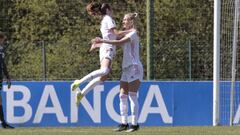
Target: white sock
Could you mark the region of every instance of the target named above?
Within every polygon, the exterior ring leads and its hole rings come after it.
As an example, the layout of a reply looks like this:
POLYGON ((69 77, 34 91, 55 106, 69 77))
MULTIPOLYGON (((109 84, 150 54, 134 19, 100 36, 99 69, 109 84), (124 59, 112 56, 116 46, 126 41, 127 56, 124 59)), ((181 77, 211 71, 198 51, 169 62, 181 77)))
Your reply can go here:
POLYGON ((137 92, 129 92, 129 97, 130 101, 131 105, 130 103, 131 108, 132 120, 132 125, 137 125, 138 119, 138 113, 139 105, 137 96, 137 92))
POLYGON ((102 68, 97 70, 96 70, 83 77, 83 78, 78 81, 81 83, 88 82, 92 80, 97 77, 107 75, 109 72, 110 71, 109 68, 102 68))
POLYGON ((119 95, 120 101, 120 105, 119 103, 120 107, 121 121, 122 124, 127 124, 128 123, 127 118, 128 120, 128 95, 121 93, 119 95))
POLYGON ((87 84, 81 92, 84 96, 90 91, 97 85, 101 83, 102 83, 101 78, 102 77, 98 77, 94 79, 87 84))

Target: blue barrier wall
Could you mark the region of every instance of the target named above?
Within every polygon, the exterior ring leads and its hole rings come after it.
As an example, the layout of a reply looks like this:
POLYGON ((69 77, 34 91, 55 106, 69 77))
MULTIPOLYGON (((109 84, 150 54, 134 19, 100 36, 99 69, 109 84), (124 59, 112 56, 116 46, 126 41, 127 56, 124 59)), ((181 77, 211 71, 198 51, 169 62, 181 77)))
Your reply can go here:
MULTIPOLYGON (((118 97, 119 89, 119 82, 107 82, 94 88, 82 101, 78 109, 75 104, 74 92, 69 91, 71 82, 13 82, 12 88, 8 90, 6 86, 3 87, 2 94, 6 120, 10 123, 17 127, 21 127, 68 126, 115 126, 120 121, 119 110, 119 101, 118 97)), ((139 102, 140 106, 139 113, 139 124, 146 126, 168 126, 201 125, 212 125, 212 82, 143 82, 140 89, 139 95, 139 102)), ((83 88, 84 85, 80 87, 83 88)))

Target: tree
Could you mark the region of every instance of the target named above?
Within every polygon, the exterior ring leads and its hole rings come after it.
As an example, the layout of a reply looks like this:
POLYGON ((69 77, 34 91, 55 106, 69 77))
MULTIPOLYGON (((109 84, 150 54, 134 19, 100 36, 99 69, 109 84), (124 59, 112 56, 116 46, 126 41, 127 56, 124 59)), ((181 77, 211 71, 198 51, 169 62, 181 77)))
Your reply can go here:
MULTIPOLYGON (((8 11, 8 15, 11 19, 9 23, 9 34, 11 41, 11 45, 8 50, 9 58, 8 64, 14 79, 42 79, 42 43, 46 44, 47 68, 47 79, 68 79, 79 78, 93 70, 99 68, 99 64, 98 51, 88 53, 89 45, 89 41, 93 38, 100 35, 99 26, 100 28, 100 19, 90 17, 86 12, 85 8, 89 1, 83 0, 28 0, 17 0, 11 2, 10 6, 6 7, 8 11)), ((155 66, 154 74, 155 79, 179 79, 184 80, 188 78, 188 48, 187 44, 190 40, 192 47, 192 78, 205 80, 205 79, 212 79, 212 34, 213 24, 212 20, 213 12, 213 0, 191 0, 187 1, 169 0, 159 0, 155 1, 154 36, 154 50, 155 66)), ((114 18, 117 23, 117 28, 121 30, 121 22, 125 13, 132 12, 138 12, 139 14, 137 25, 141 42, 141 58, 145 68, 146 66, 146 1, 128 0, 119 0, 107 1, 98 0, 95 2, 108 2, 112 6, 114 13, 114 18)), ((119 79, 121 69, 122 49, 118 48, 116 57, 113 63, 113 71, 109 77, 113 79, 119 79)))

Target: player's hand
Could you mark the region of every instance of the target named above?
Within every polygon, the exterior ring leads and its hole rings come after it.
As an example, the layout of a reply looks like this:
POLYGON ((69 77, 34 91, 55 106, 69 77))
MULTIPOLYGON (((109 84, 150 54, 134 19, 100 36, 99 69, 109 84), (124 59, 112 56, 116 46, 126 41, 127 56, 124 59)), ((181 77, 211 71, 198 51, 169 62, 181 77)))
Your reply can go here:
POLYGON ((95 42, 95 38, 91 40, 91 44, 94 44, 95 42))
POLYGON ((92 45, 93 44, 98 43, 102 43, 102 39, 99 37, 95 37, 95 38, 91 40, 92 45))
POLYGON ((96 37, 95 39, 95 43, 102 43, 102 39, 100 37, 96 37))
POLYGON ((9 90, 11 87, 11 80, 9 79, 7 79, 7 84, 9 90))

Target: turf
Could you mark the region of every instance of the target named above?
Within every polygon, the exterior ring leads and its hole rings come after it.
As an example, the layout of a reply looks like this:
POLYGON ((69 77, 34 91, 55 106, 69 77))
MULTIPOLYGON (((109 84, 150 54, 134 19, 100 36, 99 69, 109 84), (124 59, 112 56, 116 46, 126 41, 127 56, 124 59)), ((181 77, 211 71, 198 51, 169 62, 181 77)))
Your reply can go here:
POLYGON ((142 135, 239 135, 240 133, 240 128, 239 126, 229 127, 220 127, 222 126, 216 127, 192 127, 186 126, 184 127, 142 127, 139 131, 132 133, 123 133, 125 132, 117 133, 112 131, 113 127, 73 127, 65 128, 67 127, 61 128, 26 128, 6 129, 0 129, 0 135, 112 135, 114 134, 119 135, 123 134, 142 135))

